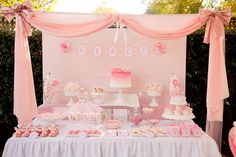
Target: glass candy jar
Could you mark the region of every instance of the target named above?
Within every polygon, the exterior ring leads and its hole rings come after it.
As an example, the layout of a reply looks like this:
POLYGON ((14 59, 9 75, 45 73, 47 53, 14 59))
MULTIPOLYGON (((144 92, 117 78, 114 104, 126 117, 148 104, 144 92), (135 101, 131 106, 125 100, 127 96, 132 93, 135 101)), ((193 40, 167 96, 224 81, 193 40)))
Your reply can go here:
POLYGON ((143 117, 141 113, 140 113, 138 108, 134 108, 134 110, 132 114, 130 116, 130 120, 134 126, 137 126, 141 121, 142 123, 143 117))

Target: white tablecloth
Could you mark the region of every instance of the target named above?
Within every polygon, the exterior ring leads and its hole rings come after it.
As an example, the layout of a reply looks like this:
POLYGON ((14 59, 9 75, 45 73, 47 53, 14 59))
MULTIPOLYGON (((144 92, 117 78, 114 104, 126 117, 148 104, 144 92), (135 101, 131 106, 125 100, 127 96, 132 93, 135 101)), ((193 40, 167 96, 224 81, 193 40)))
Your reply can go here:
POLYGON ((131 137, 111 137, 89 138, 84 139, 76 137, 67 137, 45 138, 39 138, 35 139, 31 138, 15 138, 13 137, 8 140, 4 148, 3 157, 219 157, 221 156, 216 145, 215 141, 208 136, 206 135, 199 138, 189 137, 161 137, 153 138, 131 137))

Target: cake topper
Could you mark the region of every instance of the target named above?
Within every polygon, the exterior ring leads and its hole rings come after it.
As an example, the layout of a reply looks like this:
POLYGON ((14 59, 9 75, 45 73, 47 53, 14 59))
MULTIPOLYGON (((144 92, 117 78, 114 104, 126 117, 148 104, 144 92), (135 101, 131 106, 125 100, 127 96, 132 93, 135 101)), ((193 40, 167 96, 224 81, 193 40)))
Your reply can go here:
POLYGON ((169 93, 170 97, 175 97, 173 96, 180 95, 181 94, 180 83, 180 82, 176 75, 175 74, 171 74, 173 75, 170 77, 169 89, 169 93))

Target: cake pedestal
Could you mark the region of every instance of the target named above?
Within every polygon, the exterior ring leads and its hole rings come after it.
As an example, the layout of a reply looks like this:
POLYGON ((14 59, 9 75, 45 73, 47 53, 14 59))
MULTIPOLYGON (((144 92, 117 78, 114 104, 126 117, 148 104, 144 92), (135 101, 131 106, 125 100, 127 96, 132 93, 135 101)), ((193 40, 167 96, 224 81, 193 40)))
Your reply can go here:
POLYGON ((100 105, 99 104, 103 103, 105 95, 107 94, 103 93, 96 93, 92 92, 91 94, 93 98, 93 100, 96 104, 100 105))
POLYGON ((161 93, 149 92, 148 91, 147 95, 152 97, 152 100, 150 104, 148 105, 152 107, 157 107, 159 105, 157 101, 156 102, 156 97, 161 95, 159 94, 161 93))
POLYGON ((117 99, 115 101, 116 104, 125 104, 126 100, 125 102, 123 94, 122 91, 122 89, 119 89, 119 91, 117 99))
POLYGON ((72 106, 74 104, 73 97, 78 95, 76 94, 78 93, 70 92, 65 92, 64 95, 68 97, 69 97, 69 102, 65 105, 70 106, 72 106))

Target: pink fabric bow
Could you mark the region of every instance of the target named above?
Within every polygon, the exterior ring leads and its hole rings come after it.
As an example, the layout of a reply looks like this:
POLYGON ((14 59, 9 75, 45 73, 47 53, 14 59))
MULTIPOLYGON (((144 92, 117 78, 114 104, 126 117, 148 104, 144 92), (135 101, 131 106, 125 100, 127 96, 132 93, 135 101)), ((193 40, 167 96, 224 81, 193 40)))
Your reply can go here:
POLYGON ((26 2, 22 4, 18 4, 13 7, 14 8, 4 7, 1 9, 4 16, 9 22, 15 17, 13 16, 18 16, 19 18, 19 22, 21 31, 23 31, 27 36, 31 35, 30 25, 26 18, 31 17, 33 15, 33 11, 31 3, 27 1, 28 2, 26 2))
POLYGON ((215 37, 216 38, 220 38, 218 37, 224 36, 224 26, 229 24, 231 17, 231 8, 228 8, 221 11, 205 9, 200 9, 199 13, 201 18, 204 23, 206 22, 206 28, 204 38, 204 43, 210 43, 210 39, 213 34, 215 37))

